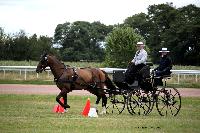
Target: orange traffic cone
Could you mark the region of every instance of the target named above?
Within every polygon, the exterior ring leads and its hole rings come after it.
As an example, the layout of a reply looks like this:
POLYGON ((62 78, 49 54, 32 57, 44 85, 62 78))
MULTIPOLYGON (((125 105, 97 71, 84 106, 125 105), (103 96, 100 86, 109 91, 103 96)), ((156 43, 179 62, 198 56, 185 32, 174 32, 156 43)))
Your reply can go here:
MULTIPOLYGON (((64 113, 64 108, 63 107, 59 105, 55 105, 53 109, 53 112, 58 113, 64 113)), ((64 99, 62 98, 60 99, 62 103, 64 103, 64 99)))
POLYGON ((90 109, 90 98, 88 98, 85 106, 82 112, 82 115, 86 117, 87 117, 90 109))

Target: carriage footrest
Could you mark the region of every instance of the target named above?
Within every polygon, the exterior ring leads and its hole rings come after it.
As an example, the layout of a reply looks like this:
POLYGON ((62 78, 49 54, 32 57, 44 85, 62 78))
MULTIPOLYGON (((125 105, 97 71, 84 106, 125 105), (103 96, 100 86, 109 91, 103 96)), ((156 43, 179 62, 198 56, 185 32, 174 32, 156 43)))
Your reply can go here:
POLYGON ((139 81, 135 81, 131 84, 128 84, 129 87, 137 87, 139 85, 138 82, 139 81))

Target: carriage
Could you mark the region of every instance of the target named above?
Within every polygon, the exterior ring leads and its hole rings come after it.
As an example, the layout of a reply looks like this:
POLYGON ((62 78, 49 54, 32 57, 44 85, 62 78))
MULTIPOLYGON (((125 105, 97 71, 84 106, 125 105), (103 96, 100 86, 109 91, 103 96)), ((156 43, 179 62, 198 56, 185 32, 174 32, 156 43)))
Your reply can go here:
POLYGON ((164 81, 164 86, 159 87, 154 83, 158 77, 155 77, 153 71, 150 75, 150 64, 148 64, 139 71, 140 80, 136 80, 133 84, 129 85, 125 80, 125 71, 113 71, 113 79, 112 81, 106 72, 97 68, 81 68, 79 69, 71 67, 66 66, 59 60, 55 56, 46 53, 41 56, 41 59, 37 65, 36 72, 39 73, 45 70, 47 66, 49 66, 54 76, 54 80, 57 86, 60 90, 60 93, 57 95, 56 100, 65 110, 70 107, 67 102, 67 94, 73 90, 79 90, 84 89, 97 96, 96 105, 98 105, 101 98, 102 98, 102 106, 103 108, 102 113, 118 113, 118 114, 122 113, 126 106, 130 114, 139 114, 146 115, 150 113, 155 105, 160 115, 164 116, 170 114, 175 116, 179 113, 181 106, 181 98, 180 94, 177 89, 167 86, 166 81, 171 77, 166 75, 162 77, 164 81), (64 100, 64 104, 59 100, 62 96, 64 100), (109 99, 109 103, 107 105, 107 98, 109 99), (105 85, 107 87, 104 89, 105 85))
POLYGON ((149 76, 145 76, 140 83, 136 79, 134 83, 130 85, 124 81, 125 77, 125 70, 114 70, 113 73, 113 83, 115 84, 116 88, 115 90, 107 90, 109 101, 107 108, 108 113, 115 113, 119 114, 123 112, 126 106, 127 108, 129 113, 133 115, 135 114, 142 115, 147 115, 152 111, 154 106, 156 106, 157 112, 162 116, 170 115, 175 116, 179 113, 181 106, 181 97, 179 92, 176 88, 168 86, 167 84, 167 80, 171 78, 171 75, 165 75, 161 77, 157 77, 156 78, 154 70, 150 74, 150 66, 152 66, 152 63, 150 63, 144 68, 149 71, 149 76), (158 86, 155 82, 157 78, 162 78, 164 85, 160 86, 158 86))

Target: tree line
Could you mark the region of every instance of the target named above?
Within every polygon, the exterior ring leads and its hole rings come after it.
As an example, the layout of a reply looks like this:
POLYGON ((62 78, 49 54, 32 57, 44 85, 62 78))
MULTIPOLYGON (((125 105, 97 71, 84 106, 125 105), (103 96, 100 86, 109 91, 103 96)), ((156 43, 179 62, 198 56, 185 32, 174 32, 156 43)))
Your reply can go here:
POLYGON ((50 52, 56 55, 65 61, 78 61, 82 60, 97 61, 104 61, 111 66, 120 67, 125 67, 126 64, 134 55, 135 48, 133 47, 137 40, 144 41, 147 47, 150 59, 154 63, 159 60, 159 55, 158 51, 163 47, 167 47, 171 51, 170 53, 174 64, 189 65, 200 65, 200 8, 192 4, 179 8, 174 7, 172 3, 167 3, 165 4, 151 5, 146 9, 148 10, 147 14, 143 13, 136 14, 125 19, 122 24, 108 26, 98 22, 77 21, 72 23, 66 22, 62 24, 58 24, 54 33, 54 37, 32 35, 29 38, 24 31, 11 35, 5 34, 3 28, 0 28, 0 60, 39 60, 41 54, 44 51, 50 52))

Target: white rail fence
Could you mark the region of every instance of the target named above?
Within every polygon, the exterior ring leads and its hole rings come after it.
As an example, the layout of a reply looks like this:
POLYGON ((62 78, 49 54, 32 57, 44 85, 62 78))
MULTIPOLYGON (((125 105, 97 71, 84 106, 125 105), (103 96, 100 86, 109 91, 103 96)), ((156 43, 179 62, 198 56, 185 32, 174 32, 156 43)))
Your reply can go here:
MULTIPOLYGON (((24 72, 24 80, 27 80, 27 75, 28 73, 26 72, 32 72, 36 70, 36 66, 0 66, 0 71, 3 71, 3 75, 5 78, 6 74, 6 71, 19 71, 19 73, 21 76, 24 72)), ((180 81, 180 75, 183 75, 185 80, 186 75, 195 75, 195 81, 198 82, 198 75, 200 75, 200 70, 171 70, 172 74, 177 75, 178 75, 178 85, 180 81)), ((114 73, 113 72, 113 70, 125 70, 127 69, 117 68, 99 68, 110 74, 114 73)), ((50 75, 50 70, 51 69, 47 68, 48 76, 50 75)), ((39 76, 37 72, 37 74, 37 79, 39 76)))

